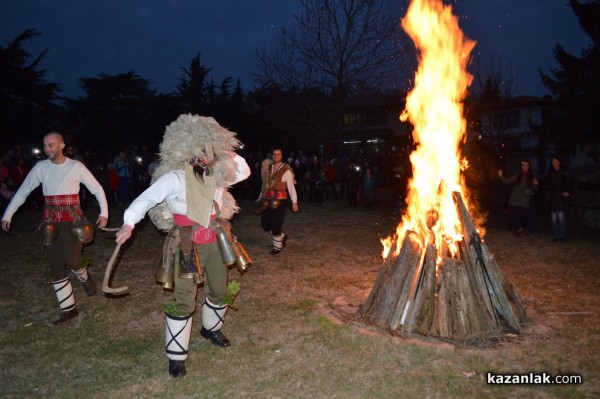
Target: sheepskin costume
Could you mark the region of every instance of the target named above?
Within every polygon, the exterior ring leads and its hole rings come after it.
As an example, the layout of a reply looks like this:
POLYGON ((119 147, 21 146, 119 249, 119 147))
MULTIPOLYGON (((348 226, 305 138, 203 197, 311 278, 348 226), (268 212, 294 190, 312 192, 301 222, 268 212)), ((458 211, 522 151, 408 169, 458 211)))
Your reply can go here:
MULTIPOLYGON (((210 173, 215 175, 216 187, 229 188, 228 181, 234 181, 236 172, 236 165, 230 152, 240 148, 241 144, 234 133, 222 127, 214 118, 188 114, 182 114, 173 122, 167 126, 159 152, 160 162, 152 178, 152 183, 166 173, 178 170, 183 170, 194 158, 202 160, 209 165, 210 173)), ((164 200, 149 211, 149 215, 152 221, 159 230, 169 231, 175 226, 172 213, 168 208, 164 200)), ((223 205, 219 212, 219 217, 229 219, 240 210, 232 196, 226 189, 223 194, 223 205)))

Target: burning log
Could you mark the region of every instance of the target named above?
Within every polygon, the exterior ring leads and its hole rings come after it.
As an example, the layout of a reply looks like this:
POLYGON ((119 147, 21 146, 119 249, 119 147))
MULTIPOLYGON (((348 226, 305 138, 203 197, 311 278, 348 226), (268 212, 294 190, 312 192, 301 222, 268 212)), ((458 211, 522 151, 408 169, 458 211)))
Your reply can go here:
POLYGON ((445 248, 439 249, 430 243, 425 246, 423 237, 414 232, 408 232, 405 236, 398 256, 389 255, 382 267, 370 294, 360 314, 365 321, 400 334, 430 336, 459 343, 468 343, 501 337, 505 332, 520 333, 520 323, 525 315, 518 292, 505 278, 477 232, 460 194, 455 192, 453 196, 463 226, 464 240, 458 243, 459 251, 456 258, 447 257, 445 248))

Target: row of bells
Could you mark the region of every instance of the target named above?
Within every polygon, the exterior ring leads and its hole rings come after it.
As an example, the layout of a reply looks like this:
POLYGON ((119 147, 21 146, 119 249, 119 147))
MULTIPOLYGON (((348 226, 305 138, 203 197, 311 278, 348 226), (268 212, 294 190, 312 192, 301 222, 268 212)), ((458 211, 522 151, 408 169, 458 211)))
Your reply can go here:
MULTIPOLYGON (((72 223, 69 230, 72 235, 76 237, 79 242, 83 244, 91 242, 94 238, 95 229, 92 223, 86 220, 80 220, 72 223)), ((52 245, 57 239, 59 232, 57 225, 53 222, 42 222, 36 229, 36 236, 44 246, 52 245)))
MULTIPOLYGON (((250 266, 252 261, 242 245, 238 242, 236 237, 231 235, 230 232, 220 228, 216 233, 217 241, 223 263, 228 266, 235 264, 241 273, 245 272, 250 266)), ((164 288, 171 289, 173 288, 175 272, 174 267, 174 262, 169 262, 165 265, 163 265, 156 271, 155 280, 162 284, 164 288)), ((204 281, 199 261, 197 257, 196 247, 194 245, 193 250, 195 258, 192 268, 188 269, 182 266, 179 271, 178 278, 185 278, 194 279, 195 284, 200 284, 204 281)))

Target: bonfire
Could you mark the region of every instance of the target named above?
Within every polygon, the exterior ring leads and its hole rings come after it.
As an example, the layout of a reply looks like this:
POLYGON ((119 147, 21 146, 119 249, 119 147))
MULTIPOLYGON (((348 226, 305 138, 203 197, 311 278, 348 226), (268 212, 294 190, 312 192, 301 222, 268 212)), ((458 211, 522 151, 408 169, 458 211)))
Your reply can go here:
POLYGON ((465 136, 466 128, 462 104, 472 79, 466 68, 476 42, 465 37, 451 8, 438 0, 412 0, 401 26, 414 41, 419 59, 419 66, 414 79, 414 87, 407 97, 406 108, 400 116, 400 120, 409 120, 414 127, 413 136, 417 148, 410 156, 414 176, 409 182, 406 212, 393 235, 382 241, 384 262, 374 286, 362 310, 362 316, 366 321, 399 333, 429 336, 462 343, 476 342, 519 332, 525 314, 517 290, 506 280, 482 239, 482 226, 475 224, 468 201, 468 193, 462 172, 469 166, 460 153, 460 145, 465 136))

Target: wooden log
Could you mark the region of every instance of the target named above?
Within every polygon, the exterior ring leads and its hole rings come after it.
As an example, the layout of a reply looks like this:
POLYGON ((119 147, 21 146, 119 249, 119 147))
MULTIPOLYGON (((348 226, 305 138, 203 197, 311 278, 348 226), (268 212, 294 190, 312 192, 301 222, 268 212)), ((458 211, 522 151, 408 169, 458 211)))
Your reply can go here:
POLYGON ((488 250, 487 246, 483 245, 482 248, 482 254, 489 271, 494 275, 496 280, 498 280, 512 306, 515 316, 520 323, 525 319, 526 314, 518 288, 508 281, 508 280, 501 271, 493 255, 488 250))
MULTIPOLYGON (((464 255, 469 258, 465 263, 472 280, 477 284, 473 291, 481 292, 479 299, 483 301, 489 314, 493 317, 498 328, 513 332, 520 332, 520 311, 514 309, 522 309, 518 295, 512 295, 512 299, 519 302, 515 307, 507 295, 505 287, 509 285, 493 258, 487 250, 478 233, 459 192, 454 192, 453 195, 462 224, 466 251, 464 255)), ((514 292, 511 285, 510 290, 514 292)))
POLYGON ((435 312, 436 276, 436 271, 437 253, 434 245, 429 244, 426 249, 425 258, 423 264, 424 271, 422 280, 415 303, 415 310, 404 327, 407 333, 415 333, 426 336, 429 335, 435 312))
MULTIPOLYGON (((390 328, 392 320, 397 319, 398 308, 404 288, 408 284, 412 283, 412 277, 421 259, 422 247, 418 235, 412 232, 407 232, 403 241, 400 253, 397 258, 392 262, 384 263, 373 288, 365 305, 364 314, 364 318, 376 325, 383 327, 390 328)), ((408 296, 407 292, 403 296, 408 296)))
MULTIPOLYGON (((390 251, 378 273, 378 275, 372 289, 361 311, 361 317, 367 319, 372 319, 377 309, 381 292, 381 288, 387 280, 398 260, 398 256, 393 255, 392 251, 390 251)), ((392 249, 396 244, 396 240, 391 243, 392 249)))
POLYGON ((485 310, 473 291, 467 271, 463 262, 450 258, 445 258, 438 270, 438 277, 439 289, 437 293, 435 312, 429 334, 444 339, 448 339, 463 342, 486 339, 498 336, 499 332, 496 326, 487 316, 485 310))

